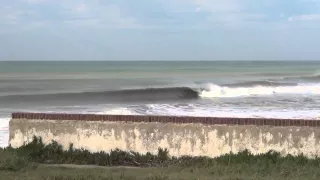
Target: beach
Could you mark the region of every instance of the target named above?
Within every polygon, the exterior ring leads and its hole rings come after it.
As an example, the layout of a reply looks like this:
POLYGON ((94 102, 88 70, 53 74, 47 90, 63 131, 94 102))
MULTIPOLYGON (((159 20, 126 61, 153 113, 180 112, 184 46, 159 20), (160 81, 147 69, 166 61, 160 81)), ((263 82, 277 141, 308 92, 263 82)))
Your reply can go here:
POLYGON ((253 61, 238 61, 184 62, 180 61, 162 62, 138 62, 134 61, 104 62, 46 62, 0 62, 0 147, 8 146, 8 124, 12 112, 55 112, 128 115, 160 115, 222 117, 244 117, 306 119, 315 119, 319 118, 320 86, 320 62, 286 61, 268 62, 253 61))

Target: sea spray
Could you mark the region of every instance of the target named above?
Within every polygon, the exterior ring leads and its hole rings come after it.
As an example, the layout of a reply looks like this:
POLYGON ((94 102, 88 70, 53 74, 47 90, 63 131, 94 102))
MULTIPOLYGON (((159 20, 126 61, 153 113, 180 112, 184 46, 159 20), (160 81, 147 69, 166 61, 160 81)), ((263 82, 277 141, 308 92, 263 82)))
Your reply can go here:
POLYGON ((0 118, 0 147, 4 147, 8 146, 9 134, 9 122, 10 118, 0 118))

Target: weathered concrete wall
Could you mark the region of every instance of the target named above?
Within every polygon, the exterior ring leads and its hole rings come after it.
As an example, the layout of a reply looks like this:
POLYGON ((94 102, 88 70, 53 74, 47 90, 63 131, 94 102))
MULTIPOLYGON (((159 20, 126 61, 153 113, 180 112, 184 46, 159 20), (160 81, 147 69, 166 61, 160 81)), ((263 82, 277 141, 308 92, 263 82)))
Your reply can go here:
MULTIPOLYGON (((67 115, 43 114, 23 114, 13 114, 13 118, 10 122, 10 138, 9 143, 14 147, 18 147, 32 140, 33 135, 42 137, 45 143, 50 143, 53 139, 66 148, 73 142, 75 148, 83 148, 93 151, 109 151, 117 148, 128 151, 135 151, 143 153, 149 152, 156 153, 159 147, 166 148, 169 150, 170 154, 175 156, 188 155, 197 156, 201 155, 213 157, 219 156, 226 153, 232 152, 236 153, 242 150, 247 149, 255 154, 264 153, 270 150, 274 150, 286 154, 291 154, 296 155, 302 153, 310 157, 317 155, 320 156, 320 129, 318 126, 318 121, 305 121, 311 123, 298 122, 303 126, 290 125, 291 122, 280 124, 274 120, 267 121, 263 120, 258 120, 268 124, 272 121, 280 125, 233 125, 206 123, 187 123, 187 119, 185 123, 162 123, 151 121, 149 117, 131 117, 133 121, 122 120, 115 120, 116 118, 121 119, 121 116, 111 116, 116 117, 114 121, 106 119, 108 116, 94 116, 95 118, 88 119, 76 120, 71 115, 67 115), (61 120, 62 117, 67 118, 72 120, 61 120), (134 118, 143 120, 133 122, 134 118), (28 119, 25 117, 34 117, 34 119, 28 119), (50 118, 54 120, 43 120, 50 118), (57 116, 55 121, 53 116, 57 116)), ((242 120, 231 120, 234 122, 241 124, 242 120)), ((255 121, 247 119, 243 121, 249 123, 255 121)), ((211 122, 212 118, 200 121, 211 122)), ((151 117, 157 119, 160 121, 163 117, 151 117)))

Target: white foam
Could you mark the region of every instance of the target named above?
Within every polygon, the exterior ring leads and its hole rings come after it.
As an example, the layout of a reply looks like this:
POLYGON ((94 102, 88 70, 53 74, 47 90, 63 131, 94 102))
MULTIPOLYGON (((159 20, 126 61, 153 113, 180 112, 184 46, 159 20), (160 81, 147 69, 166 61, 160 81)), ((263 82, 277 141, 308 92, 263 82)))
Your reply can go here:
POLYGON ((263 86, 247 87, 237 87, 233 88, 220 86, 213 84, 207 84, 207 90, 203 90, 200 94, 200 96, 204 98, 225 97, 231 97, 252 96, 266 95, 283 94, 297 94, 316 95, 320 95, 320 84, 302 84, 295 86, 290 86, 268 87, 263 86))
POLYGON ((203 107, 189 106, 185 108, 176 107, 169 105, 161 105, 151 104, 153 105, 148 105, 149 109, 146 114, 162 115, 185 116, 211 117, 228 117, 251 118, 271 118, 294 119, 320 119, 320 114, 318 110, 306 110, 284 109, 280 110, 275 108, 273 109, 267 109, 259 107, 243 108, 240 109, 232 108, 203 107))
POLYGON ((320 119, 320 115, 319 111, 315 110, 306 110, 284 109, 280 109, 272 108, 274 109, 269 109, 258 107, 243 108, 239 109, 227 107, 220 108, 216 107, 203 107, 195 105, 190 104, 185 107, 178 107, 167 104, 147 104, 147 109, 139 114, 133 109, 127 108, 118 108, 112 109, 105 111, 99 112, 98 114, 123 115, 141 115, 141 114, 148 115, 157 115, 186 116, 209 117, 228 117, 251 118, 271 118, 294 119, 320 119))
POLYGON ((139 114, 133 111, 128 109, 129 108, 116 108, 108 110, 100 112, 96 113, 98 114, 102 114, 117 115, 139 115, 139 114))
POLYGON ((9 122, 10 118, 0 118, 0 147, 4 147, 8 146, 9 134, 9 122))

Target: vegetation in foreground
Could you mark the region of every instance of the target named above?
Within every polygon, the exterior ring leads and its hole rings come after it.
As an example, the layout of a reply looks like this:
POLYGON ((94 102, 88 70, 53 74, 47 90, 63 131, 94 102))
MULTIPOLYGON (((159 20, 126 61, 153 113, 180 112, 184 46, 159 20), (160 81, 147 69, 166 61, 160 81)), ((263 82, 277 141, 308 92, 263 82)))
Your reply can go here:
POLYGON ((89 179, 87 180, 104 179, 145 179, 156 180, 179 179, 309 179, 320 179, 320 158, 309 159, 302 155, 296 156, 287 155, 283 157, 277 152, 271 151, 265 154, 253 155, 246 150, 237 154, 227 154, 216 158, 200 157, 192 157, 186 156, 177 158, 169 156, 169 152, 165 149, 159 149, 156 155, 148 153, 144 155, 136 152, 125 152, 117 149, 108 153, 103 152, 91 153, 84 149, 74 149, 71 143, 68 151, 64 151, 61 145, 54 141, 48 145, 44 145, 41 139, 34 137, 32 142, 16 149, 9 147, 0 150, 0 179, 35 179, 58 180, 89 179), (80 168, 76 167, 72 168, 46 166, 43 164, 63 164, 86 165, 97 165, 94 168, 85 166, 80 168), (100 167, 109 167, 107 168, 98 168, 100 167))

